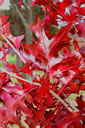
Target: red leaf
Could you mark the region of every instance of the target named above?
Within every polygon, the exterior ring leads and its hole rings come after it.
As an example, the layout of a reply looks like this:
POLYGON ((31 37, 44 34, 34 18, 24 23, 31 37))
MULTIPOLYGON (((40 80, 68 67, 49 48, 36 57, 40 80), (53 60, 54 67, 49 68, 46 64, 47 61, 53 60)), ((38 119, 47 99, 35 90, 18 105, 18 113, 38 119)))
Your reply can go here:
POLYGON ((5 83, 9 81, 9 77, 5 74, 7 73, 0 73, 0 79, 1 77, 0 82, 0 87, 1 89, 4 84, 5 83))
POLYGON ((8 93, 5 91, 1 91, 0 96, 3 101, 5 104, 4 108, 3 106, 2 109, 2 113, 0 119, 0 123, 1 125, 3 121, 3 123, 10 121, 13 121, 14 123, 14 121, 19 124, 19 120, 17 116, 17 113, 16 113, 19 108, 26 116, 31 117, 32 117, 32 113, 31 110, 29 110, 25 104, 25 98, 23 98, 24 96, 23 97, 21 96, 17 97, 19 98, 14 97, 14 98, 8 93))
POLYGON ((75 49, 78 50, 80 49, 78 43, 78 41, 74 40, 73 44, 74 44, 75 49))
POLYGON ((78 32, 77 32, 79 36, 85 38, 85 26, 84 28, 85 24, 84 23, 80 23, 76 26, 78 30, 78 32))
POLYGON ((18 3, 21 9, 22 4, 22 0, 20 0, 18 3))
POLYGON ((62 49, 63 46, 65 45, 69 45, 70 38, 68 37, 67 36, 68 31, 69 32, 71 25, 67 25, 67 26, 62 28, 56 36, 55 34, 55 36, 51 44, 50 43, 50 48, 49 55, 52 56, 53 56, 54 53, 57 57, 57 52, 62 49))
MULTIPOLYGON (((10 24, 9 23, 5 23, 7 24, 3 25, 2 32, 3 30, 3 33, 13 46, 18 49, 21 47, 20 41, 21 43, 21 41, 24 37, 24 35, 22 35, 15 37, 10 33, 10 24)), ((4 21, 3 20, 3 22, 4 22, 4 21)))
POLYGON ((44 52, 47 56, 48 53, 50 42, 47 37, 44 30, 43 24, 42 20, 41 22, 37 16, 36 23, 35 25, 31 25, 29 26, 32 31, 34 32, 38 39, 38 45, 39 45, 41 49, 43 49, 44 52))
POLYGON ((25 64, 25 65, 24 69, 23 67, 19 67, 21 73, 22 72, 26 73, 32 76, 32 69, 29 69, 29 64, 25 64))
POLYGON ((83 15, 85 15, 85 7, 81 7, 83 8, 77 8, 78 12, 83 15))

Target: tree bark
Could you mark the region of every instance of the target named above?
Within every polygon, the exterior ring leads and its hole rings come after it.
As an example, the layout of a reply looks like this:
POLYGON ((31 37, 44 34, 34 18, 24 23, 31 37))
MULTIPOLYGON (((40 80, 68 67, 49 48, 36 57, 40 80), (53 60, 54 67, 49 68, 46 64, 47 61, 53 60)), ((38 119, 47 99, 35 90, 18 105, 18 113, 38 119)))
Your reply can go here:
MULTIPOLYGON (((25 42, 28 44, 28 43, 31 44, 32 42, 32 33, 29 28, 28 25, 32 24, 32 11, 30 5, 31 7, 31 0, 27 0, 23 2, 24 10, 25 10, 24 13, 25 14, 23 14, 21 9, 19 8, 17 4, 17 0, 10 0, 12 13, 12 16, 15 22, 14 25, 14 35, 19 35, 20 34, 21 36, 21 31, 22 31, 19 24, 19 23, 23 22, 22 23, 24 27, 25 42), (15 18, 16 16, 16 20, 15 18)), ((17 56, 17 66, 19 66, 23 67, 24 65, 24 64, 20 62, 19 58, 17 56)), ((23 75, 26 79, 26 75, 24 74, 23 75)), ((30 80, 30 75, 29 78, 30 80)))

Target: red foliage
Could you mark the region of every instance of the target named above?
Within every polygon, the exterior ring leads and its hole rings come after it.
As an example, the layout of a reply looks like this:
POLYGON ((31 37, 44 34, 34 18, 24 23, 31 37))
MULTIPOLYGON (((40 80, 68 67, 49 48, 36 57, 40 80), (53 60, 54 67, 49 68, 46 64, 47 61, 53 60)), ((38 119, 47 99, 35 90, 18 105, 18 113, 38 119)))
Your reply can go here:
MULTIPOLYGON (((25 121, 29 126, 31 128, 36 128, 37 124, 42 128, 85 128, 85 101, 83 95, 81 95, 80 91, 85 91, 85 47, 84 43, 85 39, 85 7, 80 6, 85 3, 85 0, 64 0, 61 2, 58 0, 36 0, 31 4, 38 4, 40 7, 42 4, 42 10, 44 13, 44 18, 41 22, 38 16, 37 16, 35 24, 29 26, 30 30, 34 33, 33 44, 21 44, 21 40, 25 37, 22 35, 18 37, 13 37, 10 32, 9 28, 10 24, 7 20, 8 17, 0 15, 0 39, 3 43, 3 46, 0 46, 0 59, 3 63, 3 68, 0 68, 0 101, 3 105, 0 108, 0 127, 6 128, 8 124, 18 124, 22 128, 23 128, 23 124, 22 124, 21 120, 23 113, 26 117, 25 121), (15 64, 11 65, 7 62, 6 57, 11 50, 12 50, 20 57, 20 61, 25 63, 24 67, 20 67, 16 68, 15 64), (70 101, 69 97, 72 93, 76 93, 80 96, 76 98, 77 107, 70 101), (60 28, 59 32, 52 35, 50 32, 50 25, 54 25, 56 28, 60 28), (21 73, 25 73, 30 75, 32 77, 32 81, 27 80, 23 77, 21 73), (13 83, 9 76, 17 79, 18 83, 13 83)), ((22 6, 22 0, 20 0, 19 5, 22 6)))

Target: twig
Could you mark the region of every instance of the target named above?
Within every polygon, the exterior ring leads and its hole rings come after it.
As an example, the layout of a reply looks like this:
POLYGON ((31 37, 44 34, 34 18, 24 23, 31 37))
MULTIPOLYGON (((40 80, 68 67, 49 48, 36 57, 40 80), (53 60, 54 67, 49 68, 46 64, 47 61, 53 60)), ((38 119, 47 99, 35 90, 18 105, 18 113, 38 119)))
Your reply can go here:
POLYGON ((22 57, 18 50, 16 50, 16 49, 10 42, 6 37, 7 36, 3 35, 2 36, 5 40, 7 43, 8 45, 9 43, 9 45, 15 52, 20 58, 24 63, 26 63, 25 59, 22 57))
POLYGON ((50 90, 50 93, 60 101, 65 107, 69 112, 73 112, 74 110, 70 107, 69 107, 67 103, 58 96, 54 91, 50 90))
POLYGON ((69 98, 67 98, 67 102, 69 103, 70 107, 72 107, 76 113, 77 112, 79 111, 73 104, 69 98))
POLYGON ((8 71, 2 68, 0 68, 1 71, 6 73, 13 77, 14 77, 21 80, 26 82, 32 84, 39 86, 41 86, 39 83, 33 82, 25 79, 16 75, 16 74, 8 72, 8 71))

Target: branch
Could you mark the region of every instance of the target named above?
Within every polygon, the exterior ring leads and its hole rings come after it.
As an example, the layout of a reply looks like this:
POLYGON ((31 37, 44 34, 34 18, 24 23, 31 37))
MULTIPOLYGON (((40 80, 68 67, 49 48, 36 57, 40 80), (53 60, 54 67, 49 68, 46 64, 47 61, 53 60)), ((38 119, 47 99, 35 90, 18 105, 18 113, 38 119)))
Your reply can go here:
POLYGON ((0 71, 4 72, 11 76, 21 80, 26 82, 30 84, 35 84, 33 85, 41 86, 39 83, 33 82, 25 79, 16 75, 16 74, 8 72, 8 71, 2 68, 0 68, 0 71))
POLYGON ((54 91, 50 90, 50 93, 60 101, 65 107, 69 112, 73 112, 74 110, 70 107, 69 107, 67 103, 58 96, 54 91))
POLYGON ((25 6, 28 11, 30 11, 30 7, 23 1, 22 2, 24 6, 25 6))
POLYGON ((6 37, 7 36, 3 35, 2 36, 10 47, 11 47, 20 58, 24 63, 26 63, 25 59, 22 57, 18 50, 15 49, 15 48, 6 37))
POLYGON ((19 10, 16 4, 14 6, 16 10, 17 13, 21 19, 25 27, 28 27, 28 25, 25 20, 23 16, 19 10))
MULTIPOLYGON (((32 43, 32 32, 30 30, 26 21, 18 8, 16 4, 14 6, 18 15, 22 21, 23 24, 25 28, 26 36, 26 42, 28 43, 32 43)), ((28 13, 30 14, 30 12, 28 13)), ((32 16, 30 16, 30 17, 31 17, 32 16)))

